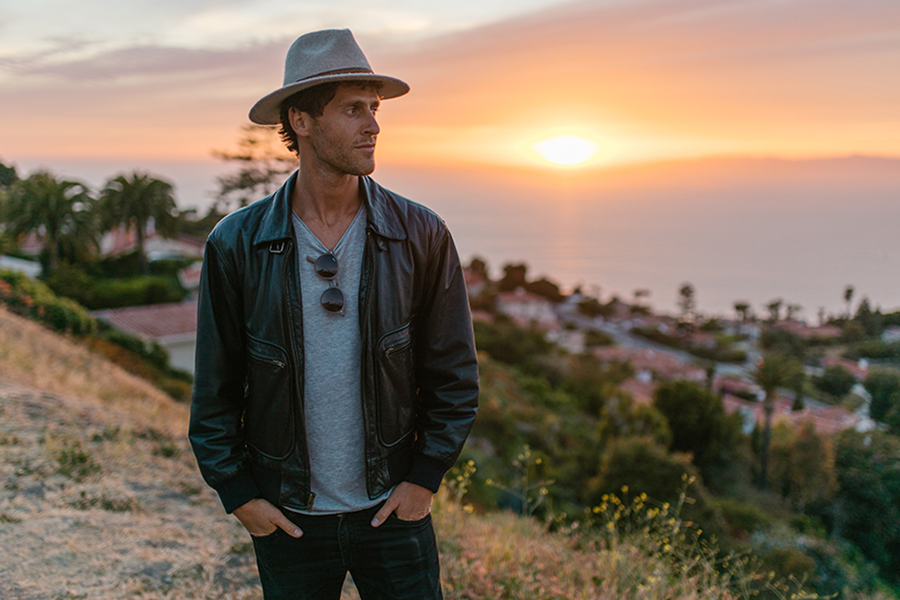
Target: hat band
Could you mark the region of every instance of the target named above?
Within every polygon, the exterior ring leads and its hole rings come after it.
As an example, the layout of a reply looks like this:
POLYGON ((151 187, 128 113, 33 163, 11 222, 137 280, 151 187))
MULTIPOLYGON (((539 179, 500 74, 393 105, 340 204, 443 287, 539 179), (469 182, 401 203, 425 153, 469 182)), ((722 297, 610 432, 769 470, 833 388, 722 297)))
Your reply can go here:
POLYGON ((293 83, 301 83, 301 82, 322 77, 341 74, 350 74, 354 73, 367 74, 374 74, 373 71, 364 69, 354 68, 349 68, 345 69, 341 69, 323 72, 297 80, 293 83))

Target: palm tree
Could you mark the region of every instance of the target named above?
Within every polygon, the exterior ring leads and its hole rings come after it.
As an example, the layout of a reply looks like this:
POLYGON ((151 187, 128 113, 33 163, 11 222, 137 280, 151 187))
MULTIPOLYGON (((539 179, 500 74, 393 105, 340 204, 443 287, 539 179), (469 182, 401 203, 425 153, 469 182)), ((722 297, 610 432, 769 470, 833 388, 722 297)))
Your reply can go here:
POLYGON ((97 229, 92 209, 94 202, 87 187, 78 182, 57 180, 53 175, 39 170, 23 180, 17 181, 11 188, 2 208, 3 221, 9 226, 9 232, 16 237, 33 231, 43 243, 46 256, 46 274, 50 274, 58 268, 62 253, 71 256, 98 248, 97 229))
POLYGON ((101 196, 101 213, 103 217, 103 229, 108 230, 120 226, 135 231, 141 274, 149 274, 149 268, 144 247, 146 230, 152 218, 155 229, 164 235, 174 235, 178 228, 177 208, 173 194, 173 186, 168 182, 152 177, 147 173, 133 172, 130 176, 120 175, 107 181, 101 196))
POLYGON ((762 443, 760 451, 760 462, 759 487, 764 490, 767 485, 767 474, 769 449, 771 438, 771 423, 774 410, 774 403, 777 389, 787 384, 793 377, 793 372, 799 368, 796 359, 787 356, 776 354, 770 354, 760 361, 756 370, 752 375, 757 384, 763 388, 764 397, 763 404, 765 419, 762 443))

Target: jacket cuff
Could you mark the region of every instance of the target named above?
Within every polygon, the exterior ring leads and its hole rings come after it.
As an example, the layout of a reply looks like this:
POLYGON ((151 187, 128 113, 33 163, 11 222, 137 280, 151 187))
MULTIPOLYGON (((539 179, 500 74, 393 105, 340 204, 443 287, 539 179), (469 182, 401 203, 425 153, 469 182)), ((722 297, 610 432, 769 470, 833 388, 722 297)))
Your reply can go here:
POLYGON ((403 480, 426 488, 435 493, 438 491, 444 474, 449 470, 444 463, 436 459, 418 453, 414 453, 410 470, 403 480))
POLYGON ((249 470, 245 469, 240 471, 234 476, 220 483, 214 488, 218 494, 226 512, 230 514, 237 508, 253 499, 262 496, 249 470))

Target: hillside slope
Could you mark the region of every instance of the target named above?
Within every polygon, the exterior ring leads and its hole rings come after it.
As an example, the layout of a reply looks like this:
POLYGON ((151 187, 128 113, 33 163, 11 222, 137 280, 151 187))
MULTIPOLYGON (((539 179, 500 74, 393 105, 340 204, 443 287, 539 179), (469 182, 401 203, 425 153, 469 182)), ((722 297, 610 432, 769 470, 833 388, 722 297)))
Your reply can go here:
MULTIPOLYGON (((188 410, 147 384, 64 338, 0 309, 0 543, 0 598, 9 600, 145 598, 261 598, 250 539, 235 520, 223 514, 214 493, 201 482, 186 437, 188 410)), ((435 505, 435 524, 440 541, 447 599, 517 598, 729 598, 708 563, 694 562, 690 574, 676 572, 670 557, 624 542, 605 547, 573 535, 550 534, 541 524, 508 513, 472 515, 444 492, 435 505)), ((343 598, 358 597, 349 582, 343 598)))

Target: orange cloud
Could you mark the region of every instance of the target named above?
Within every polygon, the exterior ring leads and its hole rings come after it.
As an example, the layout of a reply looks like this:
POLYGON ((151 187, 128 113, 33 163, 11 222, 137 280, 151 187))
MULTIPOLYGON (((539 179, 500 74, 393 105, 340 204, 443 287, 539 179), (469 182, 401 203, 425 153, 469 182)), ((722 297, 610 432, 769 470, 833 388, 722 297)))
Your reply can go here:
MULTIPOLYGON (((822 156, 858 153, 900 156, 900 78, 891 76, 900 62, 900 3, 823 0, 816 2, 750 2, 734 0, 649 0, 599 6, 594 1, 575 3, 456 34, 401 44, 372 36, 360 38, 376 70, 406 79, 413 86, 410 95, 384 104, 379 156, 382 163, 463 163, 531 168, 540 163, 530 148, 533 142, 558 133, 582 135, 606 148, 610 165, 714 154, 822 156)), ((209 156, 210 149, 230 146, 253 101, 280 85, 283 56, 290 38, 232 48, 204 49, 141 45, 114 51, 89 53, 80 42, 65 43, 54 53, 0 60, 0 146, 6 156, 122 156, 194 159, 209 156)))

